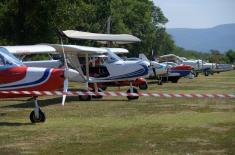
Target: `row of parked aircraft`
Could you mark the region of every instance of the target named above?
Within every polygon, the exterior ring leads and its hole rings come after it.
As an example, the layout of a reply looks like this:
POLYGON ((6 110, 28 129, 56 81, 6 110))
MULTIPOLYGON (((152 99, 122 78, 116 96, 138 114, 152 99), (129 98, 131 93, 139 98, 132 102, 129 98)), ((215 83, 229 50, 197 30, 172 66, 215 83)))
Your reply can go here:
MULTIPOLYGON (((68 81, 83 83, 85 83, 85 88, 80 91, 92 91, 96 92, 105 90, 107 87, 112 86, 120 87, 129 85, 128 93, 138 93, 137 86, 141 89, 147 89, 148 87, 145 78, 154 78, 161 84, 165 81, 171 81, 175 83, 182 77, 187 77, 192 78, 202 71, 206 75, 209 73, 231 70, 232 65, 225 65, 211 64, 205 63, 200 60, 188 60, 172 55, 166 55, 159 58, 159 61, 149 61, 144 54, 140 54, 139 58, 135 58, 123 59, 116 54, 128 54, 128 50, 121 48, 93 47, 74 45, 64 45, 61 36, 61 44, 44 44, 20 46, 4 46, 0 47, 0 91, 49 91, 62 90, 67 93, 68 87, 68 81), (35 54, 47 54, 50 60, 32 61, 27 61, 28 55, 32 55, 35 54)), ((124 34, 117 35, 107 34, 101 34, 84 32, 78 31, 68 30, 61 33, 68 38, 78 40, 82 39, 98 41, 102 43, 107 42, 114 42, 117 44, 121 44, 138 42, 141 40, 135 36, 124 34)), ((14 94, 8 94, 0 93, 0 98, 31 97, 33 98, 35 104, 35 108, 30 114, 30 119, 32 123, 43 122, 46 120, 46 116, 39 106, 37 100, 37 96, 14 94)), ((88 96, 79 96, 79 100, 91 100, 91 96, 87 95, 88 96)), ((137 96, 128 96, 129 101, 130 100, 139 98, 137 96)), ((64 94, 61 102, 64 105, 66 97, 64 94)), ((92 96, 95 98, 100 98, 103 96, 92 96)))

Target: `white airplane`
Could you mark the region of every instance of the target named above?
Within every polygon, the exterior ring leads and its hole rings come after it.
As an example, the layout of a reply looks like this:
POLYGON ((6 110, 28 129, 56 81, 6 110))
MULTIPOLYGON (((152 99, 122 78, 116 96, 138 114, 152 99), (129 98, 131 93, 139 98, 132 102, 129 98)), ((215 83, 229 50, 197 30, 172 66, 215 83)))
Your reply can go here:
POLYGON ((143 60, 148 61, 150 64, 150 68, 151 68, 149 72, 149 76, 155 76, 155 77, 160 75, 164 75, 168 73, 168 66, 166 64, 157 62, 158 61, 151 61, 144 55, 146 54, 141 53, 140 55, 139 53, 139 58, 143 60))
MULTIPOLYGON (((42 45, 20 46, 11 46, 5 47, 12 53, 17 55, 33 54, 39 53, 56 54, 54 53, 61 54, 65 52, 68 64, 75 70, 70 69, 69 76, 69 80, 73 81, 86 83, 86 90, 88 90, 88 83, 110 82, 115 81, 121 81, 125 80, 132 81, 139 77, 147 76, 148 72, 148 68, 150 64, 146 62, 142 61, 124 61, 113 52, 123 51, 121 52, 129 52, 125 49, 119 48, 102 48, 92 47, 73 45, 47 44, 48 45, 42 45), (93 57, 98 55, 103 57, 103 63, 98 66, 94 66, 90 64, 89 57, 93 57)), ((39 66, 54 67, 59 67, 64 63, 59 60, 51 60, 47 61, 36 61, 24 62, 24 64, 31 66, 39 66)), ((138 92, 136 88, 132 87, 132 82, 130 82, 130 87, 127 92, 130 93, 134 92, 136 93, 138 92)), ((90 100, 90 96, 79 96, 81 100, 90 100)), ((138 98, 138 96, 128 96, 128 99, 134 99, 138 98)))
POLYGON ((159 58, 160 63, 161 62, 174 62, 178 64, 180 64, 189 65, 193 67, 194 73, 195 76, 199 76, 197 75, 202 72, 205 76, 209 76, 207 75, 212 74, 215 72, 216 72, 216 68, 217 64, 215 63, 208 63, 201 60, 200 59, 196 60, 193 59, 189 60, 185 58, 177 56, 174 54, 169 54, 161 56, 159 58))
MULTIPOLYGON (((102 67, 104 72, 106 73, 104 77, 92 77, 90 81, 91 82, 102 82, 121 81, 126 80, 130 81, 130 87, 127 91, 127 93, 138 93, 137 89, 133 87, 132 82, 132 81, 138 79, 136 78, 142 77, 148 75, 148 68, 150 64, 148 62, 144 61, 125 61, 123 60, 109 49, 110 48, 102 48, 107 50, 107 55, 108 53, 107 61, 100 67, 102 67)), ((72 30, 67 30, 59 33, 61 37, 66 37, 70 39, 79 40, 83 39, 84 40, 91 40, 110 45, 115 44, 124 44, 138 42, 142 41, 138 38, 132 35, 126 34, 104 34, 85 32, 78 31, 72 30)), ((88 54, 85 54, 86 62, 86 74, 87 78, 86 79, 88 80, 89 73, 88 58, 88 54)), ((128 96, 128 99, 136 99, 139 97, 137 96, 128 96)), ((82 69, 77 68, 80 73, 82 69)))
MULTIPOLYGON (((80 82, 91 83, 109 82, 116 81, 122 81, 126 80, 130 81, 130 88, 126 91, 129 93, 138 92, 137 89, 132 86, 132 82, 131 81, 135 80, 139 77, 142 77, 148 75, 148 68, 150 64, 144 61, 126 61, 122 60, 119 56, 112 52, 112 50, 119 50, 116 48, 117 49, 107 48, 98 48, 82 46, 74 45, 63 45, 63 48, 65 52, 68 59, 69 65, 70 63, 72 67, 79 72, 80 77, 78 81, 80 82), (103 63, 98 66, 95 66, 89 65, 89 56, 90 56, 94 55, 105 55, 108 57, 103 57, 103 63), (81 57, 85 58, 85 59, 84 63, 81 62, 81 57)), ((56 44, 50 45, 55 48, 57 52, 62 52, 62 46, 58 44, 56 44)), ((128 96, 128 99, 135 99, 138 97, 128 96)))

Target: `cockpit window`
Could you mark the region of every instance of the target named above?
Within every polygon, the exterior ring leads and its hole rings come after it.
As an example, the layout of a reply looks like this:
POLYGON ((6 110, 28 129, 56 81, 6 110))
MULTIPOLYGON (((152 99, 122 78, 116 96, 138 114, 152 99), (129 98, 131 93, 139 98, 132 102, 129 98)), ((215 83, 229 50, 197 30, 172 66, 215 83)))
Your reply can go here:
POLYGON ((108 51, 108 56, 107 63, 111 63, 122 60, 121 58, 114 53, 110 51, 108 51))
POLYGON ((10 53, 4 48, 0 48, 0 66, 6 66, 4 67, 13 66, 20 66, 24 64, 18 60, 15 56, 10 53))

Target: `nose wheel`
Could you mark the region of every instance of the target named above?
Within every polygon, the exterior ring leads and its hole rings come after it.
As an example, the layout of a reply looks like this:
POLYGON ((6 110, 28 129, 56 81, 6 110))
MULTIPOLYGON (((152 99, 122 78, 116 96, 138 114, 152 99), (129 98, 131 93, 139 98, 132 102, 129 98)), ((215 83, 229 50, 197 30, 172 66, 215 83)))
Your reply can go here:
MULTIPOLYGON (((91 95, 79 95, 78 97, 80 101, 90 101, 91 99, 91 95)), ((80 91, 85 93, 86 91, 87 93, 87 90, 81 89, 80 91)))
POLYGON ((32 123, 36 123, 45 122, 46 120, 46 115, 45 114, 38 105, 37 100, 36 98, 38 97, 33 97, 34 102, 35 104, 35 108, 30 114, 30 119, 32 123))
POLYGON ((139 88, 142 90, 147 90, 148 88, 148 86, 146 82, 144 83, 139 84, 139 88))
POLYGON ((45 122, 46 120, 46 116, 44 112, 39 108, 38 115, 37 117, 36 113, 34 109, 30 114, 30 119, 32 123, 36 123, 45 122))
MULTIPOLYGON (((101 95, 92 95, 92 98, 97 99, 102 99, 104 97, 101 95)), ((95 90, 93 90, 91 91, 96 93, 97 92, 102 92, 104 91, 100 88, 96 89, 98 90, 93 89, 95 90)))
MULTIPOLYGON (((132 86, 132 82, 130 82, 130 87, 127 91, 127 93, 136 93, 137 95, 138 91, 135 87, 132 86)), ((140 97, 138 96, 127 96, 128 100, 132 100, 137 99, 140 97)))

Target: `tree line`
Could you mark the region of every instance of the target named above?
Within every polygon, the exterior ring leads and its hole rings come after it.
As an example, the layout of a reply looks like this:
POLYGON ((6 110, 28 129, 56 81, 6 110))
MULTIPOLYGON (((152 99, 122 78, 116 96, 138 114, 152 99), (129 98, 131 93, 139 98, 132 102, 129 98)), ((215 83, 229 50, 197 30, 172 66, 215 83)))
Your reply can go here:
MULTIPOLYGON (((193 51, 189 52, 181 48, 175 46, 174 42, 166 32, 164 26, 168 21, 160 8, 154 5, 153 1, 147 0, 106 0, 104 1, 98 0, 20 0, 2 0, 0 3, 0 45, 22 45, 42 43, 59 43, 59 41, 56 30, 64 30, 71 29, 99 33, 107 33, 107 23, 109 18, 111 25, 110 33, 114 34, 123 33, 133 34, 143 40, 139 43, 125 45, 121 45, 130 50, 130 56, 138 56, 139 53, 144 53, 149 57, 153 58, 167 53, 184 54, 183 56, 197 57, 197 58, 206 56, 206 54, 200 53, 193 51)), ((85 45, 102 46, 102 45, 93 42, 85 41, 75 42, 68 39, 67 43, 76 43, 85 45)))

